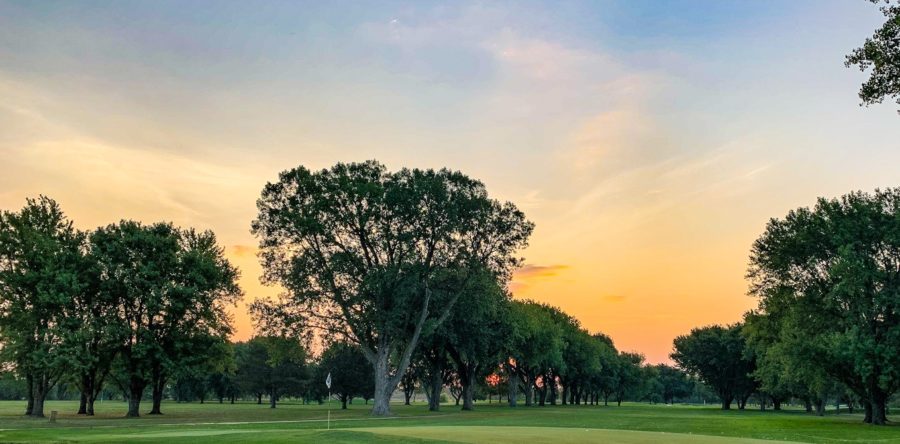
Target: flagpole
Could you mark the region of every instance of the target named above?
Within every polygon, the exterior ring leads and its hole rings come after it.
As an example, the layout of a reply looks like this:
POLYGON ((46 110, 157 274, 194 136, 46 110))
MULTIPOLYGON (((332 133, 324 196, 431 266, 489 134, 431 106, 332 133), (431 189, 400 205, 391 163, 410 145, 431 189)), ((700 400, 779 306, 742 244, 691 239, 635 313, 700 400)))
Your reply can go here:
POLYGON ((329 372, 326 378, 325 383, 328 389, 328 394, 327 403, 328 401, 327 410, 327 430, 330 430, 330 414, 331 388, 332 382, 331 373, 329 372))

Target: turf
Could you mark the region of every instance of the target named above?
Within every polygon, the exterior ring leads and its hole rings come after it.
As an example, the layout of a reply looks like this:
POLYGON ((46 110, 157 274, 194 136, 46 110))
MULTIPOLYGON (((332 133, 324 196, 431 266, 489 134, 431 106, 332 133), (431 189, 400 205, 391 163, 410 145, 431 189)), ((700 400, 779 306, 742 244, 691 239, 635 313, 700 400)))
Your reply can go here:
POLYGON ((395 416, 387 419, 370 418, 366 405, 355 404, 345 411, 338 410, 336 405, 313 406, 285 403, 273 410, 264 405, 240 403, 234 405, 213 403, 163 404, 164 415, 124 419, 125 405, 121 402, 106 402, 97 405, 97 416, 90 418, 72 414, 78 406, 73 402, 48 402, 47 409, 60 411, 57 423, 23 417, 24 402, 0 402, 0 442, 159 442, 172 443, 285 442, 327 442, 344 443, 367 442, 457 442, 461 443, 488 442, 571 443, 580 442, 635 443, 653 442, 749 444, 761 441, 836 443, 900 443, 900 426, 875 427, 862 424, 860 415, 834 414, 819 418, 797 410, 780 412, 738 411, 723 412, 713 407, 630 404, 621 406, 554 406, 511 409, 502 405, 479 403, 474 412, 460 412, 456 406, 443 406, 441 412, 428 412, 424 405, 393 406, 395 416), (326 430, 329 406, 331 410, 331 430, 326 430))

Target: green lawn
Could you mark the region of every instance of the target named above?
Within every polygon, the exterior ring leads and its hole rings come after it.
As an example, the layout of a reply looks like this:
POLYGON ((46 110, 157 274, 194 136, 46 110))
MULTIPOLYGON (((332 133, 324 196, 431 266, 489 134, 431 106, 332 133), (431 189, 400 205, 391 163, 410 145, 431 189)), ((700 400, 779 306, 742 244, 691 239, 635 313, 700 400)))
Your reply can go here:
POLYGON ((861 423, 861 416, 844 414, 816 417, 798 411, 762 412, 753 410, 723 412, 714 407, 670 406, 631 404, 620 407, 564 406, 511 409, 507 407, 480 403, 474 412, 460 412, 456 406, 444 406, 441 413, 429 413, 424 405, 394 406, 396 416, 388 419, 369 418, 367 405, 355 404, 345 411, 332 410, 331 430, 327 430, 328 407, 285 403, 273 411, 266 406, 245 403, 233 405, 212 403, 163 404, 164 415, 124 419, 125 405, 121 401, 97 403, 98 416, 91 418, 75 416, 76 402, 48 402, 47 411, 56 410, 61 413, 56 423, 22 417, 24 402, 0 402, 0 442, 123 442, 128 441, 177 443, 276 442, 326 442, 342 443, 365 442, 456 442, 467 443, 486 442, 571 443, 596 442, 629 444, 650 442, 747 444, 768 441, 837 443, 844 442, 900 443, 900 426, 872 427, 861 423))

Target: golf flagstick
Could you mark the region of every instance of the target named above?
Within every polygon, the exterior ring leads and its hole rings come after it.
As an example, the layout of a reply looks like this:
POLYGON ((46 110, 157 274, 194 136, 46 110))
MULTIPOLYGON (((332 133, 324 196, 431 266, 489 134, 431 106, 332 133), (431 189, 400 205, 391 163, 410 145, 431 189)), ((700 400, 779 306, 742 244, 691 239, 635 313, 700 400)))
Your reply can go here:
POLYGON ((331 373, 329 372, 326 379, 325 383, 328 388, 328 399, 329 405, 328 403, 327 418, 327 430, 330 430, 330 405, 331 391, 330 391, 332 383, 331 373))

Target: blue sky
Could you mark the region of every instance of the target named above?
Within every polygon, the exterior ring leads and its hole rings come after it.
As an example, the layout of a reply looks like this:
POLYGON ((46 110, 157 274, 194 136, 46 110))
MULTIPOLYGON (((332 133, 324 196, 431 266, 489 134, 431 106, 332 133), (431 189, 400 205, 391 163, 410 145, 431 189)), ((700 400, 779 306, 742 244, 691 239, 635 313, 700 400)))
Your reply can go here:
MULTIPOLYGON (((745 296, 744 270, 750 245, 768 220, 822 196, 900 185, 900 118, 890 104, 861 109, 856 92, 865 75, 843 67, 843 58, 881 23, 880 13, 864 1, 343 2, 0 2, 0 208, 18 208, 26 197, 42 192, 58 199, 81 227, 90 228, 126 217, 214 229, 242 269, 249 300, 278 291, 260 286, 249 228, 259 190, 281 170, 300 164, 316 168, 343 161, 377 158, 391 167, 452 167, 483 180, 494 196, 516 202, 538 225, 530 248, 523 253, 532 267, 518 274, 515 295, 555 303, 579 318, 589 329, 609 332, 622 348, 644 350, 652 361, 664 360, 674 336, 700 324, 735 321, 755 303, 745 296)), ((237 317, 241 337, 251 334, 248 319, 237 317)))

